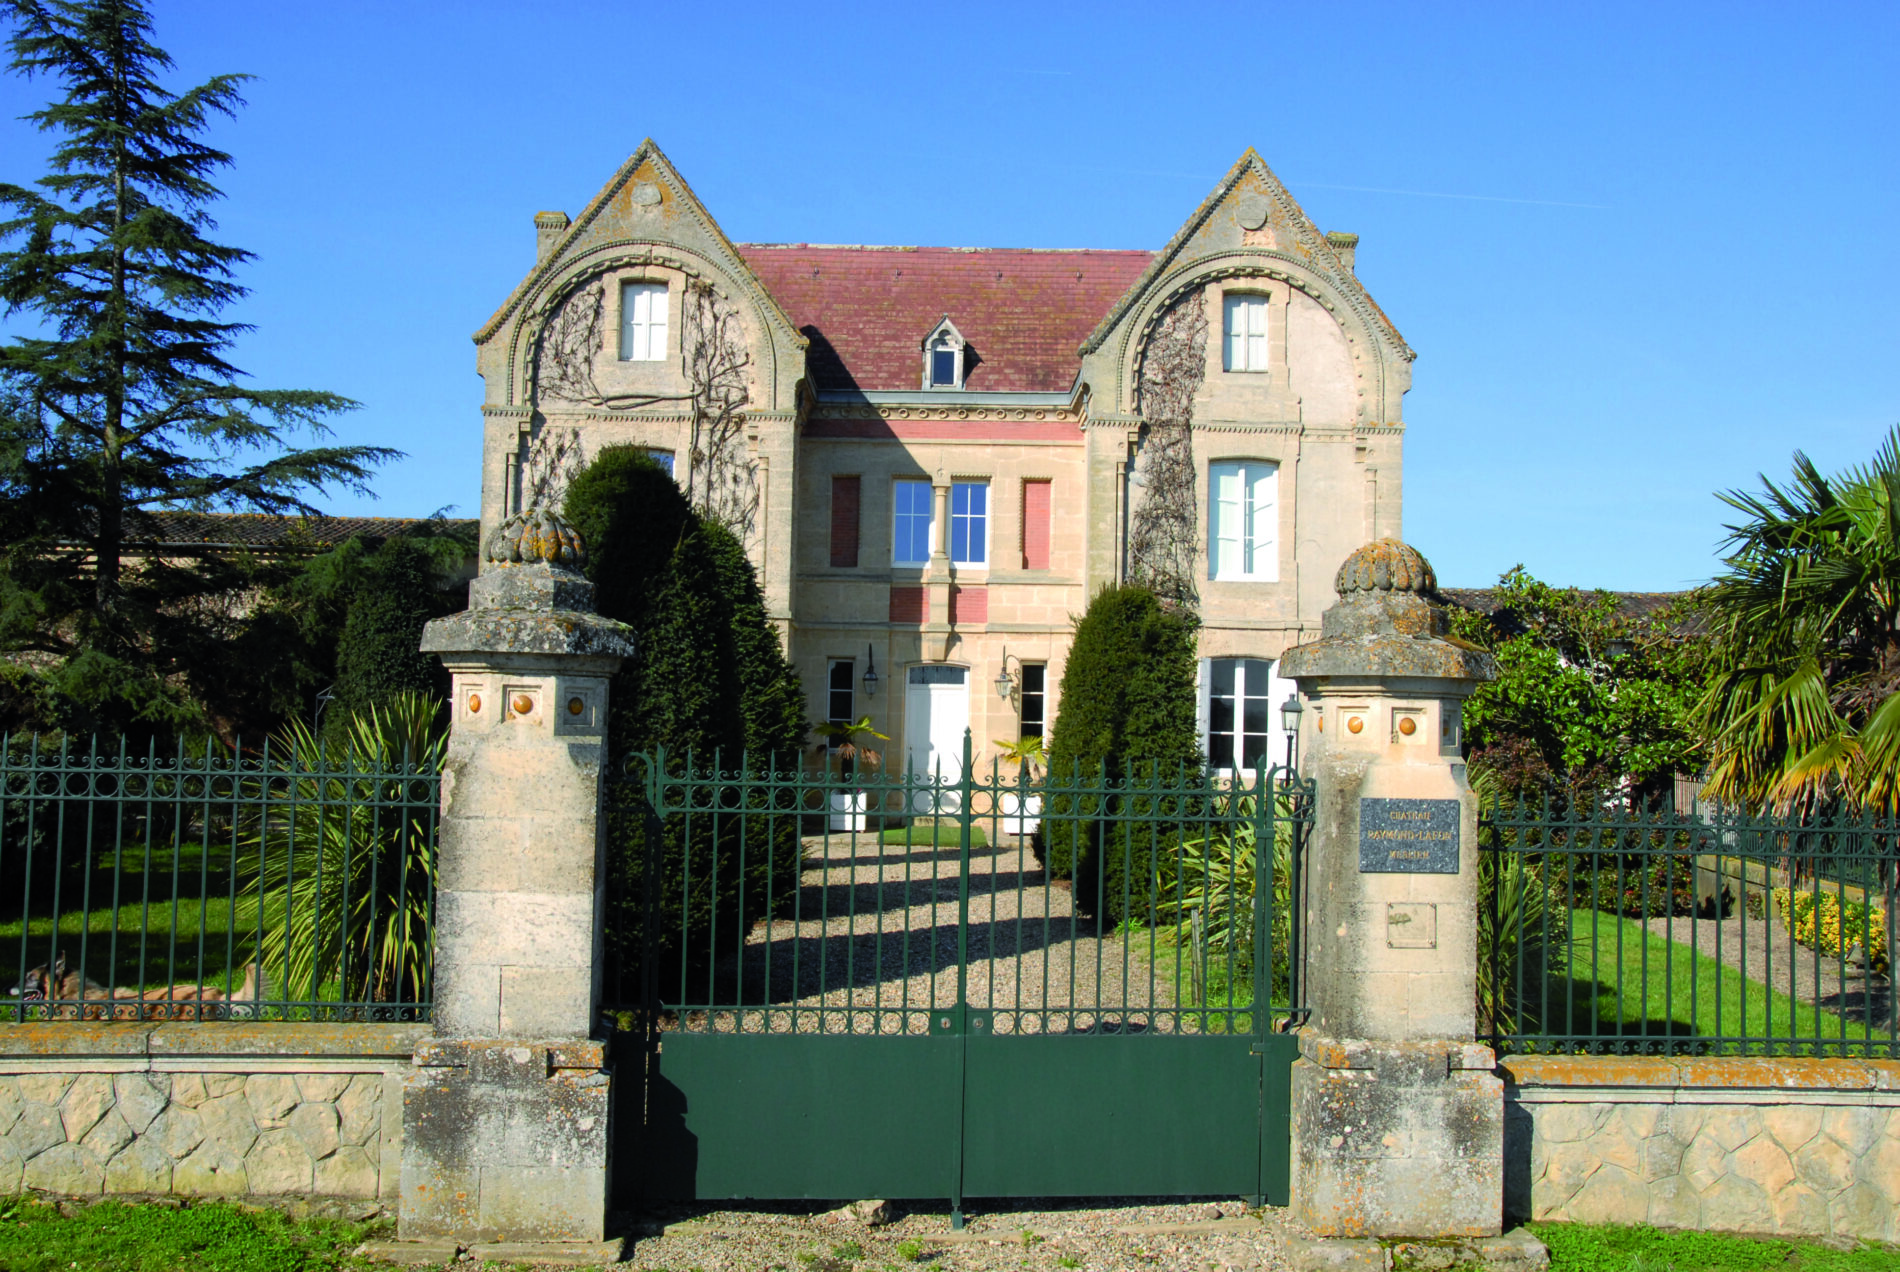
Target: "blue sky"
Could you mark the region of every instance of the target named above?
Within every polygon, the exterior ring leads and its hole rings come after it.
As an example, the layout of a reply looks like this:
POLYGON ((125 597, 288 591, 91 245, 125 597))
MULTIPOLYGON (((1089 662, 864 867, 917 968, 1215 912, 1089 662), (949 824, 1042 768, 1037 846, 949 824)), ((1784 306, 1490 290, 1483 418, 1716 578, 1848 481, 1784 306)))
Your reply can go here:
MULTIPOLYGON (((1676 589, 1710 575, 1725 513, 1712 492, 1784 474, 1797 446, 1831 469, 1865 459, 1900 416, 1895 294, 1899 292, 1900 6, 1155 4, 907 6, 453 3, 279 5, 159 0, 157 41, 177 58, 179 87, 219 71, 250 71, 249 108, 214 135, 236 158, 218 214, 224 239, 257 252, 240 318, 256 325, 235 358, 261 386, 333 388, 363 402, 336 434, 409 452, 377 480, 378 499, 332 498, 330 512, 393 515, 476 510, 480 387, 469 337, 531 264, 535 210, 577 211, 645 135, 656 139, 737 240, 1129 248, 1161 246, 1248 144, 1258 149, 1321 228, 1360 233, 1359 274, 1419 353, 1406 409, 1405 532, 1451 584, 1482 584, 1517 562, 1550 581, 1627 589, 1676 589)), ((0 122, 0 180, 34 179, 46 144, 22 123, 0 122)), ((46 86, 0 78, 0 121, 41 104, 46 86)))

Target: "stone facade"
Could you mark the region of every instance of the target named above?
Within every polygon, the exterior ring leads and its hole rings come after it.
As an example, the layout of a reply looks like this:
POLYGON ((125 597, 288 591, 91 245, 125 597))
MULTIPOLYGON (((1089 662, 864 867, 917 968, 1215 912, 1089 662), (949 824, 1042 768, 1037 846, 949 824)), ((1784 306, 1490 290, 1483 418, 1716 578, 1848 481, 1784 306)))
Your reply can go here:
POLYGON ((394 1203, 401 1157, 401 1083, 426 1026, 372 1026, 74 1023, 0 1026, 0 1195, 30 1189, 72 1195, 143 1194, 220 1197, 313 1197, 394 1203))
POLYGON ((1248 150, 1161 250, 1131 252, 733 244, 657 147, 646 141, 579 215, 537 215, 535 266, 475 337, 484 389, 483 531, 526 506, 558 499, 564 475, 609 444, 639 445, 665 456, 686 488, 697 491, 709 401, 742 401, 734 458, 754 499, 743 532, 817 721, 848 708, 890 736, 891 767, 920 760, 926 740, 904 692, 910 669, 937 663, 967 672, 964 719, 978 745, 1033 730, 1032 680, 1043 680, 1042 722, 1053 721, 1072 619, 1099 587, 1130 576, 1130 530, 1153 492, 1156 333, 1172 315, 1199 310, 1206 346, 1175 371, 1190 420, 1192 484, 1182 493, 1206 659, 1255 659, 1253 697, 1291 691, 1263 668, 1316 631, 1336 565, 1363 541, 1401 531, 1402 400, 1415 356, 1355 274, 1356 238, 1319 232, 1256 153, 1248 150), (1208 555, 1213 467, 1235 462, 1272 474, 1271 496, 1248 506, 1247 577, 1216 576, 1208 555), (894 552, 898 483, 928 485, 936 544, 925 560, 894 552), (985 485, 987 550, 974 562, 949 552, 954 486, 985 485), (716 385, 693 370, 707 327, 685 311, 704 302, 716 309, 734 366, 716 385), (1258 340, 1237 358, 1226 355, 1231 300, 1259 313, 1258 340), (635 293, 657 289, 666 325, 635 328, 635 293), (939 342, 954 359, 954 383, 938 385, 926 357, 939 342), (844 663, 848 697, 831 699, 831 670, 844 663), (875 667, 884 691, 867 695, 863 673, 875 667))
POLYGON ((1666 1227, 1900 1241, 1900 1063, 1850 1060, 1547 1058, 1509 1058, 1501 1068, 1508 1079, 1506 1213, 1517 1218, 1647 1224, 1666 1227))

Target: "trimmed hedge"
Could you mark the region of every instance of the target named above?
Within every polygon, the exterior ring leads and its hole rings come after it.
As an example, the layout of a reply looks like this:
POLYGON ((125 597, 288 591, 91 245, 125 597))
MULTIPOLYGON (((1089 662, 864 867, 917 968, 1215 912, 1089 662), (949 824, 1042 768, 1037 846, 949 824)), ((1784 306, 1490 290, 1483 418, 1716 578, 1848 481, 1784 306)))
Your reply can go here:
MULTIPOLYGON (((635 756, 664 748, 670 769, 761 769, 792 764, 807 733, 803 690, 782 650, 750 561, 735 535, 694 515, 671 475, 637 448, 607 448, 569 487, 562 512, 583 536, 600 612, 633 625, 636 651, 614 678, 609 716, 609 756, 618 773, 635 756)), ((792 900, 801 869, 797 815, 696 817, 656 823, 636 784, 613 782, 609 808, 609 938, 625 977, 637 977, 645 953, 644 922, 650 884, 659 921, 654 934, 655 970, 663 987, 718 948, 734 949, 754 922, 792 900)))
POLYGON ((1196 708, 1196 618, 1165 607, 1145 588, 1129 585, 1103 588, 1078 620, 1061 682, 1060 704, 1050 740, 1050 791, 1045 802, 1040 850, 1044 867, 1055 877, 1072 879, 1076 907, 1111 923, 1145 916, 1153 890, 1169 881, 1181 832, 1176 820, 1194 815, 1179 799, 1139 793, 1141 785, 1199 784, 1202 767, 1196 708), (1127 792, 1103 796, 1064 792, 1063 787, 1092 787, 1104 781, 1127 792))

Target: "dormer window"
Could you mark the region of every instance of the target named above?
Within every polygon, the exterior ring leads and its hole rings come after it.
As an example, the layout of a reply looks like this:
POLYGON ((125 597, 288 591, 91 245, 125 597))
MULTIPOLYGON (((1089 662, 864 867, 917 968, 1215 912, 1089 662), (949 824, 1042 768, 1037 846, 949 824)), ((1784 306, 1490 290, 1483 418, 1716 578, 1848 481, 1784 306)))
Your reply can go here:
POLYGON ((923 389, 960 389, 964 387, 965 340, 947 315, 923 340, 924 362, 922 384, 923 389))

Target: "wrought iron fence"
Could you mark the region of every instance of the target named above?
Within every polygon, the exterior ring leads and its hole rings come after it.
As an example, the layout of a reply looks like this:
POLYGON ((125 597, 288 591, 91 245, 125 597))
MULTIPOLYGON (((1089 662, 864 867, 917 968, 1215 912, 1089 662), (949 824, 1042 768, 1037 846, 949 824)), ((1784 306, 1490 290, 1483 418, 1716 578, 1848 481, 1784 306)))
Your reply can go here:
POLYGON ((425 1020, 430 1009, 436 837, 440 776, 435 762, 381 764, 349 749, 261 748, 231 752, 214 743, 132 749, 122 742, 0 738, 0 978, 0 1020, 425 1020))
POLYGON ((609 1021, 631 1029, 637 1016, 662 1029, 718 1033, 927 1034, 968 1028, 998 1035, 1049 1033, 1250 1033, 1291 1015, 1300 1001, 1294 887, 1312 788, 1280 769, 1229 782, 1195 770, 1119 781, 972 771, 967 752, 961 774, 858 775, 639 755, 611 786, 609 824, 617 859, 610 899, 609 1021))
POLYGON ((1481 813, 1480 1015, 1500 1050, 1673 1055, 1900 1056, 1892 981, 1899 829, 1891 820, 1847 814, 1808 820, 1756 817, 1728 808, 1700 816, 1632 809, 1613 803, 1495 803, 1481 813))

